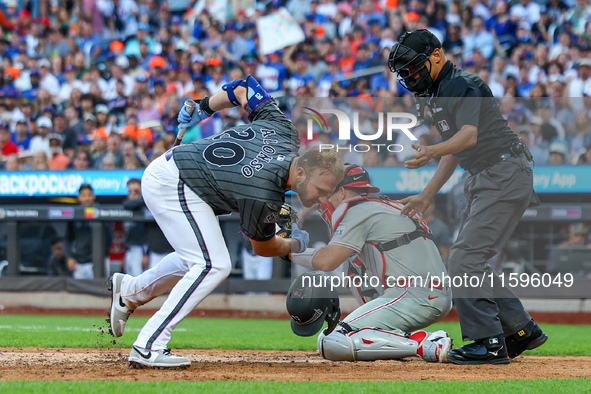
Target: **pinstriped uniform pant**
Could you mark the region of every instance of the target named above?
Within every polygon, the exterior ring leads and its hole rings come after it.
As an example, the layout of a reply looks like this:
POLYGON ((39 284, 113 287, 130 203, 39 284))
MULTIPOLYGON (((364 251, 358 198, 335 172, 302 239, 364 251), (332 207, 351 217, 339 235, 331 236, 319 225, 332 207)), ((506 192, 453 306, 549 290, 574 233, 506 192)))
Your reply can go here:
POLYGON ((179 179, 179 172, 173 159, 167 160, 163 154, 149 165, 142 178, 142 194, 147 205, 175 252, 168 255, 154 267, 132 279, 126 278, 122 284, 122 298, 130 306, 137 307, 170 290, 170 294, 164 304, 148 321, 142 329, 134 345, 143 348, 157 350, 166 348, 175 327, 208 295, 231 273, 231 260, 217 218, 210 207, 179 179))

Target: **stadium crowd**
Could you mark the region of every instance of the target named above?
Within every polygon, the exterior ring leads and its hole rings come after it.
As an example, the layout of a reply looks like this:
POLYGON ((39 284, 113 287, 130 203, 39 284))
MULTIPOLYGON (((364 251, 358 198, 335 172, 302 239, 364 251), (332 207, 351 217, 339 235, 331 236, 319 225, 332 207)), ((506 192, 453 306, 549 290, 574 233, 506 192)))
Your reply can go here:
MULTIPOLYGON (((220 12, 217 2, 177 0, 0 0, 0 55, 1 59, 0 122, 1 167, 5 170, 124 169, 144 168, 151 160, 168 149, 177 132, 176 115, 185 98, 198 99, 216 92, 224 83, 252 74, 286 107, 294 97, 401 97, 402 110, 414 111, 413 102, 386 65, 390 49, 404 31, 427 28, 439 37, 449 60, 484 79, 498 99, 511 128, 527 142, 537 164, 591 164, 591 0, 427 0, 297 0, 277 1, 229 0, 220 12), (256 20, 285 6, 304 31, 306 41, 263 56, 260 49, 256 20)), ((244 118, 245 113, 234 110, 222 111, 193 131, 195 137, 210 135, 244 118)), ((359 163, 367 166, 400 165, 404 155, 369 154, 359 163)), ((437 143, 438 134, 423 126, 422 143, 437 143)), ((317 133, 315 143, 331 140, 331 136, 317 133)), ((369 110, 378 110, 370 101, 369 110)))

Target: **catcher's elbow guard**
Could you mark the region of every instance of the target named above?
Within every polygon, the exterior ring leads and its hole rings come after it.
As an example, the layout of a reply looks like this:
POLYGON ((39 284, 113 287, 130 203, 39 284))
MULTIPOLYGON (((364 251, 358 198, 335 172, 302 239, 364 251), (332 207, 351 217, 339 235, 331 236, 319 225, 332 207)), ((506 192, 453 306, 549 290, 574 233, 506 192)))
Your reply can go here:
POLYGON ((244 79, 232 81, 222 86, 222 89, 227 92, 228 98, 233 105, 238 106, 241 104, 236 97, 234 90, 236 87, 241 86, 247 89, 247 103, 245 108, 249 116, 250 116, 253 111, 264 102, 272 98, 266 91, 265 91, 257 80, 253 76, 249 76, 244 79))

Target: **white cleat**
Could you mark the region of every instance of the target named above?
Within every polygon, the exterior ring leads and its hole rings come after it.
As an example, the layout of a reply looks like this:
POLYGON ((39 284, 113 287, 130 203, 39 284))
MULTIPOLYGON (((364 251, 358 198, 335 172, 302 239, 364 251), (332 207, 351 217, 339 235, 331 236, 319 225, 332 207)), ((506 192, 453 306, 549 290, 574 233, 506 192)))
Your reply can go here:
POLYGON ((437 345, 437 349, 435 353, 438 362, 445 363, 447 362, 447 354, 451 351, 453 344, 453 340, 450 338, 448 333, 442 330, 439 330, 429 334, 430 335, 425 339, 432 342, 437 345))
POLYGON ((115 273, 110 279, 110 290, 112 294, 111 306, 109 316, 109 323, 110 327, 109 330, 112 336, 116 337, 120 337, 123 335, 126 323, 133 310, 129 309, 123 302, 121 298, 121 284, 125 275, 120 273, 115 273))
POLYGON ((188 358, 171 354, 170 349, 151 350, 140 348, 133 346, 133 348, 128 359, 131 365, 136 368, 150 367, 153 368, 177 368, 179 369, 188 367, 192 364, 188 358))

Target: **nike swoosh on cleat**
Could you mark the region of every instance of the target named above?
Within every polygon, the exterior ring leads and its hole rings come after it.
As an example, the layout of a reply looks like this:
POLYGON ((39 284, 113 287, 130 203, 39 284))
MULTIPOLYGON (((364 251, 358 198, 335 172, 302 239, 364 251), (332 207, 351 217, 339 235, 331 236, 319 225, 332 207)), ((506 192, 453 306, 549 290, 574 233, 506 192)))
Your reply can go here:
POLYGON ((149 351, 147 355, 145 355, 140 351, 139 351, 137 347, 133 346, 134 349, 139 353, 142 358, 146 359, 150 359, 151 355, 151 351, 149 351))

